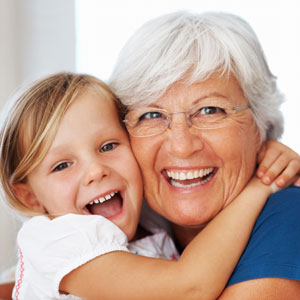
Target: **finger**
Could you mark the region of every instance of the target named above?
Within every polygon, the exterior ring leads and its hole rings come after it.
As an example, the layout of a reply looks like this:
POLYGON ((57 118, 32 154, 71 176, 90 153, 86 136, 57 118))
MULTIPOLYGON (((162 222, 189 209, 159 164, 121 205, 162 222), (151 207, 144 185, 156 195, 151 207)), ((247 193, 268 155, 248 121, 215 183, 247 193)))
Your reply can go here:
POLYGON ((273 193, 274 193, 280 190, 282 188, 279 186, 274 182, 273 181, 271 185, 270 185, 272 192, 273 193))
POLYGON ((296 182, 295 180, 294 185, 300 187, 300 177, 299 175, 297 180, 296 178, 296 182))
POLYGON ((266 152, 266 143, 263 143, 258 153, 257 159, 257 163, 260 164, 264 157, 266 152))
POLYGON ((274 178, 278 176, 287 165, 289 161, 286 156, 287 155, 282 155, 276 151, 272 151, 272 149, 268 150, 268 154, 262 161, 258 168, 257 173, 258 177, 263 179, 263 183, 270 184, 274 179, 274 178))
MULTIPOLYGON (((299 173, 300 163, 298 160, 291 160, 288 165, 282 172, 275 181, 276 181, 276 184, 282 187, 288 184, 289 183, 291 183, 291 180, 295 180, 295 176, 299 173)), ((298 178, 296 181, 297 182, 298 182, 298 178)), ((300 182, 299 183, 300 185, 300 182)))

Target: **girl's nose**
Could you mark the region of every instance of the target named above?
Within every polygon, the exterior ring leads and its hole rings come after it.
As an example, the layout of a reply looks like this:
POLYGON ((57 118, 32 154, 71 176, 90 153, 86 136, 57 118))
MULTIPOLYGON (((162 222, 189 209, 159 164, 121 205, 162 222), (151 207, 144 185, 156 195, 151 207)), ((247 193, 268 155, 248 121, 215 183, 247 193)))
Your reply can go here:
POLYGON ((109 175, 109 168, 103 164, 99 162, 90 162, 86 169, 84 174, 83 177, 83 184, 87 186, 88 185, 92 184, 93 182, 100 181, 105 177, 109 175))

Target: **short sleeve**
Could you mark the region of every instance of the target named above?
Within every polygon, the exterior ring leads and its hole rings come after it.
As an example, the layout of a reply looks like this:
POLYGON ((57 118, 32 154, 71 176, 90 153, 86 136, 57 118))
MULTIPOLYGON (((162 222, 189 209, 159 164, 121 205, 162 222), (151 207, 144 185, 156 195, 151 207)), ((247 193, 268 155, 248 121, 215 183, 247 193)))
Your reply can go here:
POLYGON ((300 280, 300 188, 294 186, 280 191, 270 196, 262 212, 257 220, 246 248, 228 283, 228 286, 237 283, 253 279, 275 277, 296 280, 300 280))
MULTIPOLYGON (((59 285, 62 278, 76 268, 94 258, 106 253, 114 251, 128 251, 127 246, 127 237, 116 225, 103 217, 92 215, 81 215, 69 214, 51 220, 45 216, 34 217, 23 225, 18 235, 18 243, 20 254, 20 259, 23 259, 23 270, 24 281, 29 281, 30 290, 36 289, 36 294, 43 295, 43 299, 52 299, 51 297, 59 300, 59 285)), ((29 284, 25 282, 24 285, 29 284)))

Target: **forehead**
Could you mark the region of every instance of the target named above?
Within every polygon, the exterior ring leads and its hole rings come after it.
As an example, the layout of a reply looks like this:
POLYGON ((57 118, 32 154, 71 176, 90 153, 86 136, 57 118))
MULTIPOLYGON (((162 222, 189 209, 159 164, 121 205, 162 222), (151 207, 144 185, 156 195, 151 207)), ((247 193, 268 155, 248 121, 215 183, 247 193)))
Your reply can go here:
POLYGON ((172 107, 185 108, 199 102, 203 99, 213 98, 225 100, 233 105, 244 105, 248 103, 240 86, 238 82, 235 77, 231 75, 227 76, 221 76, 218 74, 214 74, 208 79, 204 81, 197 83, 192 84, 188 84, 184 82, 177 82, 170 86, 165 94, 152 103, 150 106, 155 106, 165 108, 172 107))
POLYGON ((68 130, 75 131, 74 129, 82 130, 84 127, 86 131, 90 126, 94 127, 96 125, 100 128, 107 128, 107 126, 116 126, 119 122, 117 109, 114 101, 105 95, 98 94, 93 92, 86 92, 80 94, 73 102, 67 110, 63 117, 59 128, 64 128, 68 130))

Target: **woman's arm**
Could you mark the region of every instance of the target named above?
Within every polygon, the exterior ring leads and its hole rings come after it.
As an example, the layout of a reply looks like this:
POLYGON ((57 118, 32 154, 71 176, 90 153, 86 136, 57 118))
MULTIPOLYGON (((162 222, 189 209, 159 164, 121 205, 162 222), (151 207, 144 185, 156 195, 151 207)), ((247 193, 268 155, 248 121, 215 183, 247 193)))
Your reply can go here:
POLYGON ((60 285, 60 289, 65 292, 76 295, 85 299, 164 299, 216 299, 224 288, 246 245, 256 219, 264 205, 267 198, 271 192, 271 187, 264 185, 254 177, 241 194, 204 228, 187 247, 178 261, 170 261, 148 258, 124 252, 115 252, 103 255, 78 268, 65 276, 60 285))
POLYGON ((298 300, 300 297, 300 282, 296 280, 285 279, 283 278, 259 278, 245 281, 238 283, 226 288, 218 300, 241 300, 239 299, 248 300, 298 300))
POLYGON ((261 214, 257 220, 248 245, 238 264, 236 269, 230 279, 229 284, 223 292, 220 299, 225 300, 271 300, 296 300, 300 299, 300 225, 299 210, 300 212, 300 188, 292 187, 291 188, 283 190, 278 193, 271 195, 261 214))

